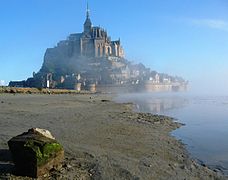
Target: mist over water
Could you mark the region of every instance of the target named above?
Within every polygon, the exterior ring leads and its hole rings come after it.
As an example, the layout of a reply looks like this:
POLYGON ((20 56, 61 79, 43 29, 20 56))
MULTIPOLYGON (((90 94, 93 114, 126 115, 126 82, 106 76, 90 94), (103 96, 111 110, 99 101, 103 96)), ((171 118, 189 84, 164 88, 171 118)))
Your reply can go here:
MULTIPOLYGON (((214 67, 214 69, 209 69, 206 65, 204 66, 197 67, 200 68, 201 72, 197 71, 195 71, 191 74, 194 74, 194 76, 188 75, 184 76, 189 82, 189 87, 188 85, 189 91, 188 89, 188 94, 196 95, 206 95, 211 96, 209 95, 218 96, 228 96, 228 78, 227 80, 228 73, 226 65, 222 65, 225 66, 222 68, 214 67)), ((216 63, 212 63, 214 64, 208 64, 208 66, 215 66, 216 63)))
POLYGON ((228 143, 227 139, 228 135, 228 96, 220 95, 215 95, 197 94, 192 92, 190 93, 144 93, 124 94, 120 94, 115 100, 119 102, 133 102, 135 105, 135 110, 141 112, 149 112, 155 114, 159 114, 174 117, 177 121, 185 124, 186 125, 172 132, 175 137, 182 140, 190 154, 193 158, 199 160, 213 168, 221 168, 228 175, 228 143))

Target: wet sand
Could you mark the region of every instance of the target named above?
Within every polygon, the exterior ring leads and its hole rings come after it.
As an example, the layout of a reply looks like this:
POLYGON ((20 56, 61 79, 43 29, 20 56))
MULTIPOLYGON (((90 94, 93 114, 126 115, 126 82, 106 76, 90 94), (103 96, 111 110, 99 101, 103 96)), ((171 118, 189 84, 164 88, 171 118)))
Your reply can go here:
POLYGON ((200 179, 225 179, 219 172, 215 172, 190 160, 184 147, 180 142, 170 135, 171 131, 180 127, 180 124, 174 122, 172 118, 147 114, 132 112, 132 104, 120 104, 112 102, 110 97, 104 95, 88 94, 82 95, 78 94, 72 95, 46 95, 0 94, 0 179, 25 179, 21 177, 17 177, 11 174, 13 167, 8 149, 7 142, 12 137, 22 133, 33 127, 37 127, 50 130, 59 142, 64 146, 66 157, 63 168, 41 178, 42 179, 125 179, 172 179, 176 180, 183 179, 200 179))

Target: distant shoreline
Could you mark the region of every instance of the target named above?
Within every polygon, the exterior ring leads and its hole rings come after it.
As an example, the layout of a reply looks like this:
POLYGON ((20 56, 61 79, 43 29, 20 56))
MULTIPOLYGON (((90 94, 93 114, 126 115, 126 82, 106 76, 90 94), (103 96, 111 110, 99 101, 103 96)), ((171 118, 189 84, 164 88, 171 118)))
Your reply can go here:
POLYGON ((88 91, 81 91, 66 89, 56 89, 40 88, 28 88, 12 87, 4 86, 0 86, 0 95, 1 93, 12 94, 93 94, 92 92, 88 91))

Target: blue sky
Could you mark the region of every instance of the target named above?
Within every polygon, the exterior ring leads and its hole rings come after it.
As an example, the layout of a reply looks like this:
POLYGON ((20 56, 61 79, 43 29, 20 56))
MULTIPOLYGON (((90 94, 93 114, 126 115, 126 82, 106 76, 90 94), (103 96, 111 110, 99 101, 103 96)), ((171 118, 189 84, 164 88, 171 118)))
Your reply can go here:
MULTIPOLYGON (((126 52, 126 57, 130 60, 136 62, 141 62, 152 69, 161 72, 165 72, 174 75, 179 75, 190 81, 192 88, 203 91, 208 90, 221 92, 221 88, 228 91, 228 0, 139 0, 117 0, 113 1, 109 0, 100 0, 98 1, 90 0, 91 19, 94 25, 99 25, 105 28, 113 39, 121 38, 121 41, 126 52), (213 89, 211 85, 213 81, 213 89)), ((0 79, 5 81, 26 79, 31 76, 33 71, 37 72, 41 67, 46 48, 55 46, 57 42, 66 38, 70 33, 81 32, 85 17, 86 0, 0 0, 0 20, 1 24, 0 33, 0 79)))

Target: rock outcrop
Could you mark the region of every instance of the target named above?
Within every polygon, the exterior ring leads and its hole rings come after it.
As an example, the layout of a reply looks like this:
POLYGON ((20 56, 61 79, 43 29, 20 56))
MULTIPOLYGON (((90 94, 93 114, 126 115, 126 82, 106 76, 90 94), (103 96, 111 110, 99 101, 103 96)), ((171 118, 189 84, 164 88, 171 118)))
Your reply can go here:
POLYGON ((62 162, 64 158, 64 151, 62 146, 54 138, 49 131, 41 129, 35 128, 36 129, 31 129, 24 133, 13 138, 8 141, 9 148, 12 154, 13 160, 15 164, 15 174, 23 176, 27 176, 36 178, 43 175, 48 173, 51 169, 60 167, 62 162))

